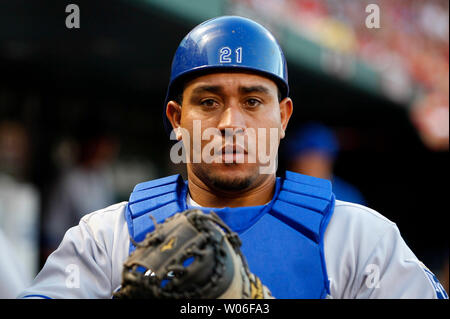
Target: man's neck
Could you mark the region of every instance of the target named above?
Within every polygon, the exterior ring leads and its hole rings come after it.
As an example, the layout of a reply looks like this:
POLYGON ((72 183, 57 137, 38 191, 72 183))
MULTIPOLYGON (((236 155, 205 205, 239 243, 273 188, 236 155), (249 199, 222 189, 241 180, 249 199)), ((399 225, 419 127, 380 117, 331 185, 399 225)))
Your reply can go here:
POLYGON ((191 198, 199 205, 205 207, 215 207, 219 208, 226 207, 233 207, 256 206, 264 205, 272 200, 275 189, 276 179, 275 175, 269 176, 256 186, 248 188, 249 189, 238 191, 229 191, 217 190, 207 186, 207 185, 194 175, 188 174, 188 185, 191 198))

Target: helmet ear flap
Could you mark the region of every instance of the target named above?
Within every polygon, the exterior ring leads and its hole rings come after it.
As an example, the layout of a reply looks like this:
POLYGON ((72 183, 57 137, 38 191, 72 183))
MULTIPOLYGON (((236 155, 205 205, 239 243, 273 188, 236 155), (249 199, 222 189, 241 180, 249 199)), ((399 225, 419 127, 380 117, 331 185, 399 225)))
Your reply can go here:
POLYGON ((280 92, 279 101, 289 96, 287 65, 282 49, 272 34, 263 26, 252 20, 237 16, 223 16, 208 20, 197 26, 184 37, 176 51, 173 59, 170 80, 164 105, 163 120, 166 131, 169 135, 172 130, 171 125, 166 116, 166 108, 168 101, 174 100, 181 104, 182 100, 182 91, 185 83, 194 77, 214 72, 235 71, 245 71, 255 73, 272 79, 278 86, 280 92))

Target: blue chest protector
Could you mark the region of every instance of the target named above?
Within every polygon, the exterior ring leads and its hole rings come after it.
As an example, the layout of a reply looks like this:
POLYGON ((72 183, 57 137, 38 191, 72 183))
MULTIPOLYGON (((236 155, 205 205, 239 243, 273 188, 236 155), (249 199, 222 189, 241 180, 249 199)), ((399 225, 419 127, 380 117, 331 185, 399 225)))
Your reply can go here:
MULTIPOLYGON (((242 239, 242 251, 248 261, 249 267, 271 291, 275 298, 296 299, 311 299, 324 298, 329 292, 329 285, 326 269, 323 246, 323 239, 325 231, 334 209, 334 196, 329 181, 286 171, 285 177, 277 179, 275 193, 272 200, 267 205, 235 208, 200 208, 206 213, 214 210, 242 239)), ((158 223, 178 212, 191 208, 186 205, 187 185, 179 174, 136 185, 131 195, 126 210, 126 219, 130 236, 137 242, 142 241, 147 233, 155 229, 149 215, 153 215, 158 223)), ((130 241, 130 254, 135 248, 130 241)))

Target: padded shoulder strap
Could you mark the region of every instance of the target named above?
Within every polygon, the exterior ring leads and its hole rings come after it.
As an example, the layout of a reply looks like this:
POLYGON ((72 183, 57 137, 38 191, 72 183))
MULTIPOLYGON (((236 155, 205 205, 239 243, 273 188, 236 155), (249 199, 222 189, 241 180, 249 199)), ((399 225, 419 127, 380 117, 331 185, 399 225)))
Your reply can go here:
MULTIPOLYGON (((150 213, 156 220, 159 223, 174 214, 183 210, 183 199, 187 195, 182 193, 187 190, 184 186, 184 182, 181 176, 178 174, 146 182, 136 185, 130 196, 126 211, 126 218, 130 235, 134 240, 138 242, 143 240, 148 232, 154 229, 153 221, 149 217, 150 213)), ((130 253, 133 246, 130 242, 130 253)))
POLYGON ((334 207, 334 199, 331 182, 327 180, 288 171, 286 172, 285 178, 277 198, 273 205, 271 214, 300 232, 318 245, 321 240, 321 228, 325 227, 329 219, 334 207))
MULTIPOLYGON (((317 245, 320 260, 323 284, 324 289, 320 298, 325 298, 327 294, 330 294, 330 285, 327 274, 325 257, 324 252, 324 234, 332 215, 334 211, 335 197, 332 191, 332 183, 328 180, 322 179, 292 172, 286 171, 284 182, 272 208, 271 214, 284 222, 301 233, 314 244, 317 245)), ((319 269, 316 265, 314 269, 319 269)), ((314 258, 309 259, 314 260, 314 258)))

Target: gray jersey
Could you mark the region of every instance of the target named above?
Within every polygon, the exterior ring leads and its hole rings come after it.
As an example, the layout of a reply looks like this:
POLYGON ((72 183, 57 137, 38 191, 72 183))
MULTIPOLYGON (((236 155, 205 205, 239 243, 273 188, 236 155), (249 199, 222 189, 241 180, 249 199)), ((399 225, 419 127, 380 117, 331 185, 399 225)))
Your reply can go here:
POLYGON ((14 249, 12 244, 4 234, 0 228, 0 251, 2 255, 0 261, 0 299, 8 299, 15 298, 25 287, 31 283, 31 279, 26 276, 28 273, 22 268, 23 266, 14 249))
MULTIPOLYGON (((444 290, 431 273, 417 258, 403 240, 396 225, 372 209, 356 204, 340 201, 336 201, 335 209, 324 237, 324 250, 327 272, 330 282, 330 298, 438 298, 446 295, 444 290)), ((18 297, 79 298, 111 298, 113 291, 120 287, 123 264, 128 257, 130 240, 125 215, 126 201, 84 216, 78 225, 68 230, 58 249, 49 256, 43 268, 30 287, 21 293, 18 297)))

